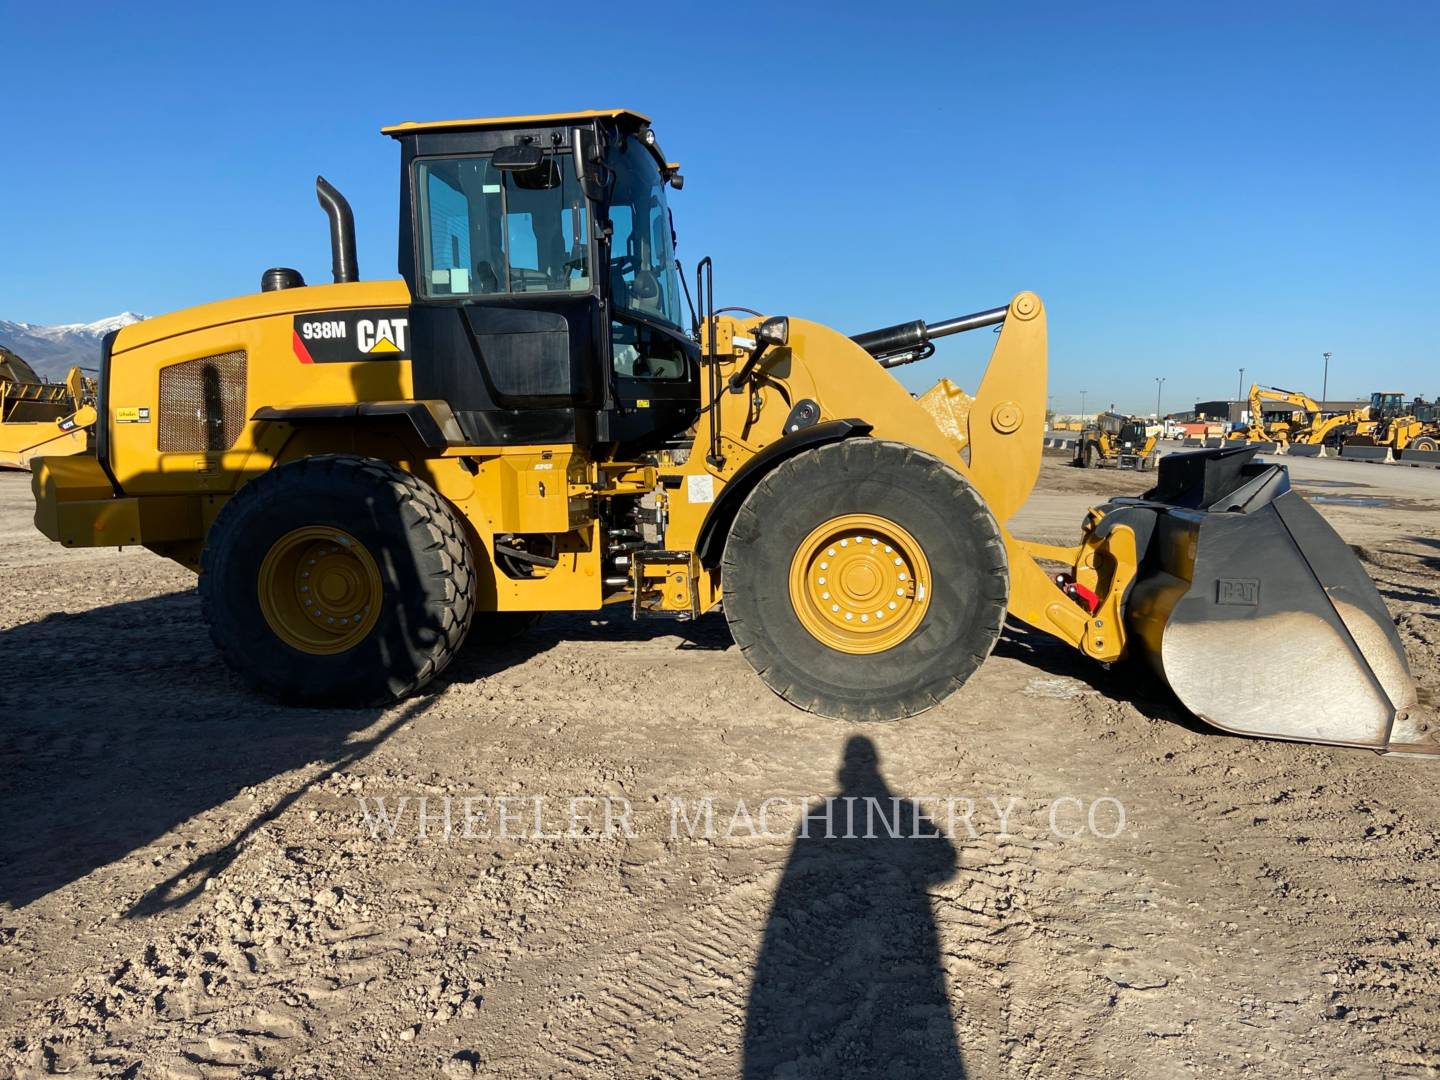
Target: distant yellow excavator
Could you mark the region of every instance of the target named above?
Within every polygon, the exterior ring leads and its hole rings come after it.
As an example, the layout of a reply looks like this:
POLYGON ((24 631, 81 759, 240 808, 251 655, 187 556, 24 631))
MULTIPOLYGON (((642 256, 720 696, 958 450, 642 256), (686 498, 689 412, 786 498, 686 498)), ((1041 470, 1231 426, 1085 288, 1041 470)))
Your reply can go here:
POLYGON ((85 452, 88 447, 89 431, 96 421, 95 384, 79 367, 72 367, 63 383, 51 383, 41 379, 29 364, 11 350, 0 347, 0 469, 29 469, 31 459, 42 456, 65 456, 85 452))
POLYGON ((1303 393, 1253 384, 1247 396, 1251 421, 1246 431, 1232 432, 1229 438, 1233 441, 1275 443, 1281 446, 1292 444, 1307 445, 1320 445, 1330 441, 1339 441, 1348 428, 1354 430, 1371 419, 1371 408, 1365 407, 1325 417, 1321 404, 1303 393), (1265 423, 1263 406, 1266 401, 1287 404, 1293 407, 1290 420, 1265 423), (1301 413, 1305 419, 1296 420, 1301 413))

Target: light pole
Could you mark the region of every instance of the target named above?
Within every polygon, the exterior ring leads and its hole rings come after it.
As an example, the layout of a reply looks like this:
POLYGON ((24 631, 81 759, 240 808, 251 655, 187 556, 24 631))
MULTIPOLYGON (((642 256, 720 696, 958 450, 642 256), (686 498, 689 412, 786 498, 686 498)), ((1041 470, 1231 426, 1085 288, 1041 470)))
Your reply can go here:
POLYGON ((1080 418, 1083 423, 1085 416, 1085 399, 1088 391, 1082 390, 1080 394, 1081 403, 1080 408, 1080 418))
POLYGON ((1166 380, 1165 377, 1156 377, 1157 387, 1156 419, 1157 423, 1161 422, 1161 393, 1163 389, 1163 384, 1166 380))
POLYGON ((1328 396, 1328 364, 1332 354, 1331 352, 1323 352, 1324 362, 1324 372, 1322 382, 1322 402, 1326 400, 1328 396))
POLYGON ((1237 392, 1237 401, 1245 401, 1244 386, 1244 376, 1245 370, 1242 366, 1239 370, 1239 386, 1237 392))

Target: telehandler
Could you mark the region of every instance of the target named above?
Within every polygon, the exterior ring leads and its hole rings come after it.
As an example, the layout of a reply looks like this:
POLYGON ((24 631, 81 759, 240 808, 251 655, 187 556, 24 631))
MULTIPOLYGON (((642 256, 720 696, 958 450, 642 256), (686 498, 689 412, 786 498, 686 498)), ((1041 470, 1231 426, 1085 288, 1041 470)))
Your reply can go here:
POLYGON ((1147 423, 1142 419, 1111 412, 1103 412, 1091 423, 1084 428, 1077 444, 1074 465, 1084 468, 1110 467, 1148 471, 1154 468, 1158 460, 1157 437, 1147 433, 1147 423))
POLYGON ((741 652, 771 688, 801 708, 854 721, 910 717, 955 692, 987 658, 1008 616, 1057 637, 1100 663, 1143 655, 1195 714, 1228 731, 1388 750, 1427 748, 1407 715, 1416 698, 1397 633, 1376 590, 1347 546, 1289 486, 1284 468, 1257 464, 1247 447, 1164 458, 1153 492, 1090 510, 1073 547, 1022 541, 1006 528, 1040 470, 1046 399, 1046 310, 1034 294, 941 322, 912 321, 852 336, 800 318, 715 306, 711 261, 696 267, 695 313, 689 319, 666 190, 682 186, 645 116, 625 110, 403 124, 385 129, 400 145, 399 281, 360 281, 349 204, 321 178, 316 192, 329 217, 334 284, 307 286, 293 269, 265 270, 261 292, 127 325, 106 340, 95 454, 41 460, 34 474, 38 528, 64 545, 142 545, 198 571, 202 610, 224 659, 255 686, 286 701, 323 705, 382 704, 418 690, 445 668, 470 632, 491 640, 526 627, 540 612, 626 605, 634 617, 694 618, 721 605, 741 652), (993 356, 973 399, 945 383, 917 402, 885 369, 930 355, 941 336, 998 326, 993 356))

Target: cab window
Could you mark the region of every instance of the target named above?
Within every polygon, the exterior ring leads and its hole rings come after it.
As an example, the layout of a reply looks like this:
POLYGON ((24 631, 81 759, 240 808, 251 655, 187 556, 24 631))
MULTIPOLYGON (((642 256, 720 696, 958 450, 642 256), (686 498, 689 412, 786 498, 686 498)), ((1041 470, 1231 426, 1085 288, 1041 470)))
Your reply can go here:
POLYGON ((623 377, 642 379, 675 379, 687 375, 688 357, 683 347, 669 335, 649 326, 629 320, 618 319, 611 322, 611 338, 612 360, 616 373, 623 377))
POLYGON ((615 173, 607 208, 611 229, 609 279, 612 298, 617 308, 679 328, 683 328, 682 300, 664 181, 655 158, 637 138, 631 137, 610 152, 609 162, 615 173))
POLYGON ((430 297, 467 296, 545 292, 566 293, 590 291, 588 214, 569 154, 547 154, 540 167, 524 172, 498 171, 485 156, 422 159, 417 165, 421 293, 430 297))

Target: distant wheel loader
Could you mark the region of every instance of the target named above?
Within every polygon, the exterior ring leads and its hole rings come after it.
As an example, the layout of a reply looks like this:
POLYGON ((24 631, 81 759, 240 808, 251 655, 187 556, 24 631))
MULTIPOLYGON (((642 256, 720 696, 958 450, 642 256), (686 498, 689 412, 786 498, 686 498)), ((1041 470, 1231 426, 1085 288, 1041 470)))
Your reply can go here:
POLYGON ((1436 406, 1421 397, 1407 403, 1404 394, 1397 392, 1375 392, 1367 412, 1370 423, 1362 425, 1344 441, 1346 446, 1386 447, 1403 459, 1405 452, 1411 450, 1432 452, 1440 449, 1440 420, 1436 406))
POLYGON ((29 364, 12 351, 0 346, 0 469, 28 469, 33 458, 81 453, 89 449, 88 434, 97 417, 94 409, 95 383, 78 367, 72 367, 64 383, 50 383, 40 378, 29 364))
POLYGON ((1405 718, 1416 693, 1383 601, 1348 547, 1289 486, 1284 468, 1256 463, 1247 447, 1164 458, 1153 491, 1090 510, 1072 547, 1022 541, 1007 528, 1040 471, 1046 399, 1046 311, 1035 294, 938 323, 913 321, 850 337, 808 320, 715 306, 712 263, 701 260, 689 319, 666 194, 682 182, 643 115, 619 110, 399 125, 385 130, 401 145, 400 281, 359 281, 350 207, 323 178, 316 187, 330 221, 334 285, 308 286, 289 268, 266 270, 261 292, 129 325, 106 339, 95 454, 40 460, 34 474, 38 528, 64 545, 143 545, 198 571, 202 608, 220 653, 248 681, 287 702, 372 706, 415 692, 444 670, 469 634, 491 641, 526 627, 539 613, 625 606, 633 617, 693 619, 721 605, 740 651, 775 692, 804 709, 849 720, 887 720, 921 713, 957 690, 988 657, 1008 616, 1054 636, 1101 663, 1144 656, 1195 714, 1230 731, 1389 750, 1423 748, 1405 718), (939 337, 998 326, 993 356, 972 398, 947 383, 917 401, 885 370, 931 354, 939 337))
POLYGON ((1077 443, 1074 465, 1084 468, 1108 467, 1146 471, 1154 469, 1158 460, 1157 437, 1149 434, 1146 422, 1141 419, 1111 412, 1103 412, 1092 422, 1085 426, 1077 443))

